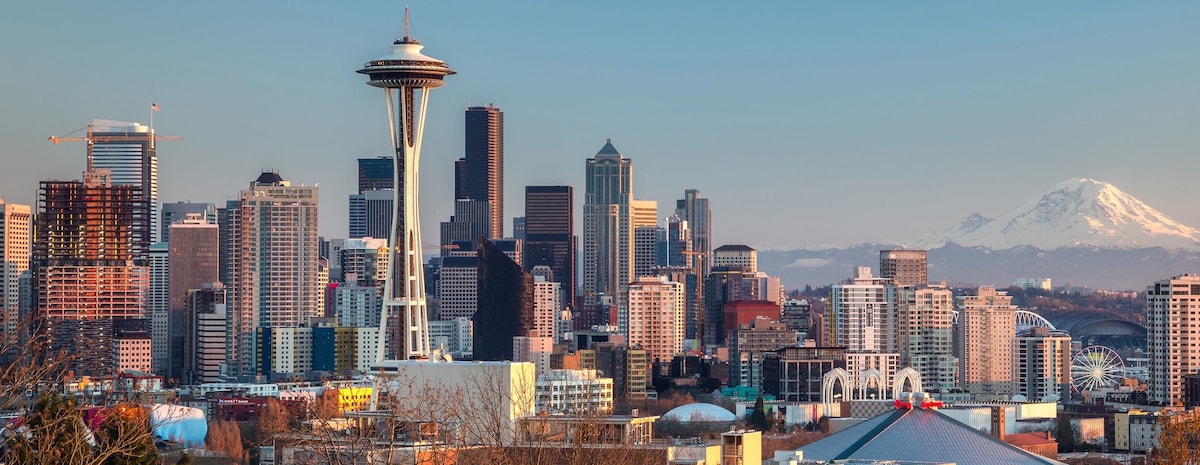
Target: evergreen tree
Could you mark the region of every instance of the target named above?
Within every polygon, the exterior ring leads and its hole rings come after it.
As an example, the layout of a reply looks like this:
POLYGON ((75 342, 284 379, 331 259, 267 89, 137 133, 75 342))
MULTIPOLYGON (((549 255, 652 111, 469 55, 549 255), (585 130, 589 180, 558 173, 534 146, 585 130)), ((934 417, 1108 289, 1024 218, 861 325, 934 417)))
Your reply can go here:
POLYGON ((750 426, 760 431, 768 431, 772 427, 771 422, 766 413, 765 406, 763 398, 760 396, 756 399, 754 408, 749 417, 748 421, 750 426))
POLYGON ((1056 439, 1058 443, 1058 449, 1060 453, 1067 452, 1075 452, 1076 444, 1075 432, 1070 420, 1067 416, 1060 415, 1058 418, 1056 434, 1056 439))

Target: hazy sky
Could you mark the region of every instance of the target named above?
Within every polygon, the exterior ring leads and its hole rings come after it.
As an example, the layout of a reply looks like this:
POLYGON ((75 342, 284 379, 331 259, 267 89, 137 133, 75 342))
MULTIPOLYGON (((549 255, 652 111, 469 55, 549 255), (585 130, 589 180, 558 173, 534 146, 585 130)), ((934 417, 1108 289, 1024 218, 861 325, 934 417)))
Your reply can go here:
MULTIPOLYGON (((1197 144, 1200 137, 1200 3, 1194 2, 786 2, 740 5, 727 2, 571 2, 411 1, 412 30, 426 50, 459 72, 432 95, 422 163, 422 216, 427 244, 452 211, 452 166, 463 150, 463 109, 492 102, 506 113, 506 224, 522 213, 525 184, 570 184, 582 202, 584 164, 608 139, 635 164, 635 197, 657 200, 663 217, 686 188, 698 188, 712 203, 716 242, 772 247, 906 240, 955 224, 973 212, 999 217, 1067 177, 1092 177, 1111 182, 1185 224, 1200 226, 1197 144)), ((11 202, 34 203, 38 179, 79 179, 85 152, 82 144, 51 145, 45 137, 72 132, 94 117, 147 122, 151 101, 163 108, 155 117, 157 132, 185 139, 159 144, 160 199, 224 203, 264 170, 277 170, 291 182, 321 185, 321 235, 345 236, 347 195, 356 189, 356 159, 388 153, 383 94, 355 72, 367 60, 384 55, 402 28, 403 2, 339 2, 13 1, 0 8, 0 196, 11 202)))

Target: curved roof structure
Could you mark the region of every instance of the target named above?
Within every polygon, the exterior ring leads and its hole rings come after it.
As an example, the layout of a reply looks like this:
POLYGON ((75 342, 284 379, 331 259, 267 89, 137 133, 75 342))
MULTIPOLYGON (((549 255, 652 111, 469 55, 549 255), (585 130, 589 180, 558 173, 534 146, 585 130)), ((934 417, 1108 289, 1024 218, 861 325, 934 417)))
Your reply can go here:
POLYGON ((953 463, 961 465, 1065 465, 1058 461, 1039 456, 984 434, 935 410, 918 409, 899 409, 874 417, 800 448, 805 460, 839 461, 844 460, 916 462, 923 463, 953 463))
POLYGON ((736 420, 736 416, 731 412, 724 408, 713 404, 705 403, 693 403, 680 406, 673 409, 664 414, 661 418, 666 421, 673 421, 691 423, 709 423, 732 422, 736 420))

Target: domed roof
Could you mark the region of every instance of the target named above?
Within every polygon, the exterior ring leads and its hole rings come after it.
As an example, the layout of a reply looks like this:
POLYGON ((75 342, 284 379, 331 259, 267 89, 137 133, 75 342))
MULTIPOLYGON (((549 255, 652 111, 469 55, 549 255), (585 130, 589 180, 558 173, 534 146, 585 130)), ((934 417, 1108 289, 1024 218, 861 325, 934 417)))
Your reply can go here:
POLYGON ((736 421, 736 416, 728 410, 722 407, 708 403, 693 403, 680 406, 673 409, 664 414, 661 418, 667 421, 698 423, 731 422, 736 421))

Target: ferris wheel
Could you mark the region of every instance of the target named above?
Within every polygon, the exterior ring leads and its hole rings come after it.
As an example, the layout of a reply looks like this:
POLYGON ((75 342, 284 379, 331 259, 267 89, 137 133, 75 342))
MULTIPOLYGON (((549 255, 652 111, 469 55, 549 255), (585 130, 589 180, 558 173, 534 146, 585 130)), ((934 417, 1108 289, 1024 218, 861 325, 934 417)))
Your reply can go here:
POLYGON ((1111 348, 1097 345, 1083 348, 1072 358, 1071 369, 1072 388, 1077 392, 1094 390, 1098 388, 1116 386, 1126 374, 1124 363, 1120 356, 1111 348))

